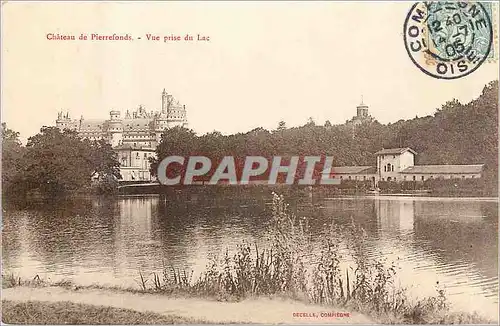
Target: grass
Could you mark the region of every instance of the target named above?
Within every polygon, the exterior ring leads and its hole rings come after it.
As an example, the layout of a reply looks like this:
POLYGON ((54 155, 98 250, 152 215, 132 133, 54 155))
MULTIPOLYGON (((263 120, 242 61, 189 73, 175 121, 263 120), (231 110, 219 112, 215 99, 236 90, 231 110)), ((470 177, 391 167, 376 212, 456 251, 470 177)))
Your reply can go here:
POLYGON ((166 316, 148 312, 144 313, 133 310, 73 303, 69 302, 60 302, 50 303, 35 301, 21 302, 17 302, 2 300, 2 322, 8 324, 26 324, 31 325, 50 324, 54 325, 69 324, 100 325, 132 325, 167 324, 203 324, 208 322, 200 320, 196 320, 173 315, 166 316))
POLYGON ((22 278, 13 274, 14 273, 11 273, 7 274, 2 274, 2 288, 8 288, 18 286, 42 286, 47 282, 43 281, 37 274, 32 280, 26 280, 20 279, 22 278))

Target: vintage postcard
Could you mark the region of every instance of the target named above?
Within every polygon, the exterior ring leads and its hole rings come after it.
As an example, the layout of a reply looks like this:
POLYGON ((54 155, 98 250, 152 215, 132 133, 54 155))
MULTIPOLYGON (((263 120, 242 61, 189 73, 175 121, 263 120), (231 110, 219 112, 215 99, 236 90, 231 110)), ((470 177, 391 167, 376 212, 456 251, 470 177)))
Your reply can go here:
POLYGON ((497 2, 313 1, 226 2, 142 1, 113 2, 3 1, 1 5, 2 238, 2 323, 15 324, 499 324, 498 243, 498 94, 499 62, 497 2))

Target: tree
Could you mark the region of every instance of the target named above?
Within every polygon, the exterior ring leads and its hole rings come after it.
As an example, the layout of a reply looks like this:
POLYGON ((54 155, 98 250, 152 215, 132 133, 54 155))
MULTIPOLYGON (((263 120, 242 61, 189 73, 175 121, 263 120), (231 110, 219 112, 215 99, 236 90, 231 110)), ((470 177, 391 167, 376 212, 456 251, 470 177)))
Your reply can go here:
MULTIPOLYGON (((183 127, 175 126, 177 127, 166 129, 161 136, 161 140, 156 149, 156 157, 150 159, 151 164, 150 169, 150 173, 156 177, 159 163, 165 158, 169 156, 181 156, 186 158, 191 155, 200 155, 198 143, 198 139, 194 131, 183 127)), ((177 164, 169 166, 170 173, 179 174, 184 172, 185 168, 181 167, 177 164)))
POLYGON ((113 150, 111 145, 103 139, 94 141, 91 145, 92 157, 92 161, 94 168, 92 175, 92 177, 98 176, 98 178, 103 180, 109 177, 116 179, 121 179, 122 177, 120 173, 120 162, 119 164, 117 153, 113 150))
MULTIPOLYGON (((190 155, 202 155, 213 158, 231 155, 240 158, 253 155, 268 157, 277 156, 289 157, 294 155, 313 156, 334 156, 334 165, 367 165, 374 166, 376 162, 373 154, 382 148, 399 147, 410 147, 418 153, 416 164, 473 164, 484 163, 487 167, 484 176, 493 194, 497 186, 498 154, 498 81, 485 85, 482 95, 465 105, 455 100, 448 101, 433 115, 407 120, 402 120, 384 125, 376 121, 357 125, 354 130, 351 125, 332 125, 329 121, 325 121, 325 127, 315 125, 314 120, 310 117, 306 126, 287 128, 284 121, 280 121, 276 130, 270 132, 262 128, 257 128, 249 132, 226 136, 216 132, 197 137, 193 131, 179 127, 169 129, 163 134, 151 172, 156 175, 157 163, 167 156, 176 155, 186 157, 190 155)), ((239 162, 236 169, 242 168, 239 162)))
POLYGON ((330 128, 328 127, 332 127, 332 125, 330 121, 328 120, 326 120, 324 126, 325 127, 330 128))
POLYGON ((119 178, 118 168, 119 164, 111 147, 103 141, 92 143, 79 137, 76 131, 66 129, 62 132, 56 127, 43 127, 39 134, 29 138, 23 158, 25 165, 23 172, 23 180, 26 190, 39 190, 43 195, 54 196, 70 193, 90 191, 92 177, 97 175, 103 180, 110 177, 119 178))
POLYGON ((275 130, 279 131, 282 131, 287 129, 285 121, 281 120, 278 125, 277 129, 275 130))
POLYGON ((3 194, 10 195, 17 191, 20 188, 16 186, 19 184, 23 167, 23 161, 22 159, 24 150, 19 139, 19 133, 7 128, 6 123, 2 123, 1 127, 2 137, 2 182, 3 194))
POLYGON ((115 193, 118 188, 118 180, 122 178, 119 167, 120 167, 117 153, 113 150, 111 145, 102 138, 91 143, 93 170, 91 178, 97 177, 96 188, 99 193, 104 194, 108 194, 115 193))
POLYGON ((315 122, 312 117, 309 117, 307 122, 306 125, 307 126, 315 126, 315 122))

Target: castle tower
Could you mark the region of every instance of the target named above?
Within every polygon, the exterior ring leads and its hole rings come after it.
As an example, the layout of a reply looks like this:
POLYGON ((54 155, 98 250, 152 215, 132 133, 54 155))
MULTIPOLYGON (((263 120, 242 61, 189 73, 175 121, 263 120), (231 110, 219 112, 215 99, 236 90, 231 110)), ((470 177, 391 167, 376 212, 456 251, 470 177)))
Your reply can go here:
POLYGON ((67 128, 70 128, 71 126, 71 122, 72 122, 69 116, 69 112, 65 112, 67 113, 65 114, 61 111, 59 112, 58 113, 58 117, 56 121, 56 127, 58 127, 61 131, 67 128))
POLYGON ((357 106, 357 117, 363 119, 368 117, 368 107, 367 105, 363 103, 363 96, 361 99, 361 104, 357 106))
POLYGON ((114 147, 120 145, 122 141, 123 137, 123 129, 122 120, 120 116, 120 111, 113 110, 111 111, 110 112, 110 118, 108 126, 108 131, 110 135, 111 145, 114 147))
POLYGON ((167 105, 168 107, 167 98, 168 95, 165 89, 163 89, 162 96, 162 105, 161 112, 162 114, 166 114, 167 112, 167 105))
POLYGON ((167 127, 168 122, 167 120, 169 104, 169 98, 172 96, 168 94, 165 89, 163 89, 162 96, 162 101, 161 112, 157 115, 155 117, 154 126, 155 132, 156 142, 159 143, 161 139, 161 135, 163 132, 167 127))
POLYGON ((188 128, 187 112, 186 109, 185 105, 183 105, 183 114, 184 120, 182 126, 186 128, 188 128))
POLYGON ((174 99, 172 98, 167 112, 168 123, 168 127, 182 126, 184 125, 186 112, 185 105, 182 105, 177 101, 174 102, 174 99))

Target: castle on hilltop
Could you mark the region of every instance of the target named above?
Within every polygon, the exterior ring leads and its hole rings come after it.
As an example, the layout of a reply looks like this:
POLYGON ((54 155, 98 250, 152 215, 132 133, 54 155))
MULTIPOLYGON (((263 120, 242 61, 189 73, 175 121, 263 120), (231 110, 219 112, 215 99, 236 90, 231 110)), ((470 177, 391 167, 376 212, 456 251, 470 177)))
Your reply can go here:
POLYGON ((161 139, 161 135, 165 129, 177 126, 188 127, 186 107, 177 101, 163 89, 160 111, 148 111, 140 105, 136 110, 131 111, 127 110, 123 119, 119 110, 111 110, 109 119, 85 119, 82 114, 81 119, 71 119, 68 113, 59 112, 55 125, 60 129, 69 129, 77 131, 82 138, 93 140, 103 139, 112 145, 118 156, 122 181, 151 181, 152 177, 149 171, 150 167, 149 158, 154 157, 156 148, 161 139))

